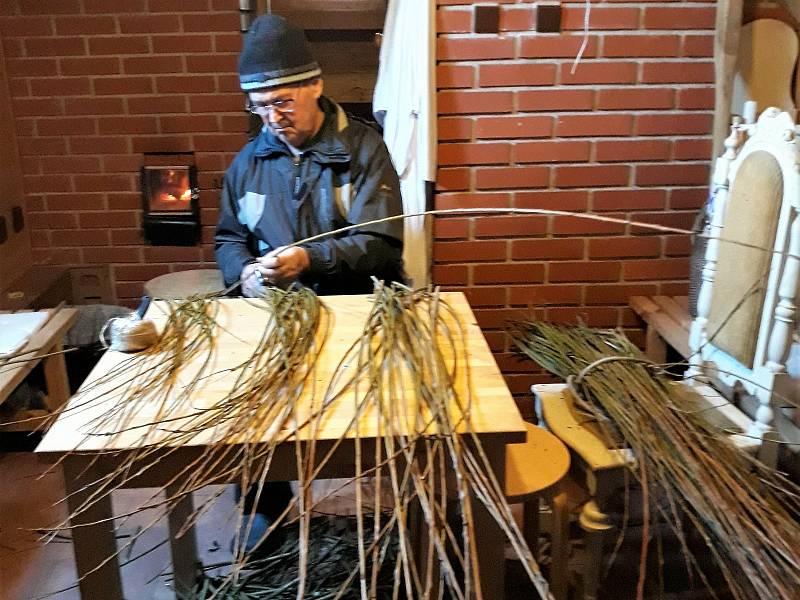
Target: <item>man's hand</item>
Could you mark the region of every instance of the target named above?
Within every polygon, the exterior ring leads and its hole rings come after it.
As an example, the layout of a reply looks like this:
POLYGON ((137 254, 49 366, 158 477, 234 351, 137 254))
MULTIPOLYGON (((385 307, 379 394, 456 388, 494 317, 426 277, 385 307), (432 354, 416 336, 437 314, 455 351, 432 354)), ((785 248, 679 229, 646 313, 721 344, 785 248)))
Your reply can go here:
POLYGON ((284 287, 297 280, 310 265, 310 259, 307 251, 303 248, 280 246, 257 260, 266 281, 284 287))
POLYGON ((259 297, 263 295, 265 291, 265 287, 262 282, 262 278, 258 276, 261 269, 259 262, 255 262, 245 265, 240 275, 240 282, 242 295, 246 297, 259 297))

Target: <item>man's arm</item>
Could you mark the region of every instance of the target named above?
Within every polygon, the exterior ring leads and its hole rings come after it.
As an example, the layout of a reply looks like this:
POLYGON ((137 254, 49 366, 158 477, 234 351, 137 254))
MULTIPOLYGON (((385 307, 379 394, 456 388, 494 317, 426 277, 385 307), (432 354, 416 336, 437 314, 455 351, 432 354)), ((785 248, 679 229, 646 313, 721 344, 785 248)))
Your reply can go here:
POLYGON ((215 254, 218 265, 223 274, 225 285, 229 286, 239 281, 244 267, 255 260, 248 246, 250 232, 237 218, 236 194, 234 187, 233 166, 226 172, 221 195, 220 215, 215 236, 215 254))

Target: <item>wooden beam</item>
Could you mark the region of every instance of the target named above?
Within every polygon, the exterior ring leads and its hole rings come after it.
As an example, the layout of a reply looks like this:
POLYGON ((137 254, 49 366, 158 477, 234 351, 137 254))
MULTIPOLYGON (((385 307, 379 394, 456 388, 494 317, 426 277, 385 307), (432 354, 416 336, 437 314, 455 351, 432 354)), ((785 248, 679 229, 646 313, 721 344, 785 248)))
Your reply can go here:
POLYGON ((714 50, 716 92, 713 131, 713 160, 721 154, 724 140, 728 134, 731 116, 731 102, 734 74, 738 52, 743 10, 743 0, 719 0, 717 4, 716 27, 714 50))

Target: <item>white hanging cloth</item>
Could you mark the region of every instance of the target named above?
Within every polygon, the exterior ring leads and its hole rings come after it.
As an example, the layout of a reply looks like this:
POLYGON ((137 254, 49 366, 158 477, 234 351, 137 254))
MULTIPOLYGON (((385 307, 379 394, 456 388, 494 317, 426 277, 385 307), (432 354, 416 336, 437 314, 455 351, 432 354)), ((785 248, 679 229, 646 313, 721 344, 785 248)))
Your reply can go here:
MULTIPOLYGON (((405 214, 423 212, 426 208, 425 181, 434 181, 436 166, 435 145, 436 141, 435 70, 435 6, 433 0, 426 0, 427 10, 420 10, 422 2, 404 0, 388 0, 378 74, 373 101, 373 113, 384 129, 383 136, 400 179, 405 214)), ((404 219, 404 259, 406 271, 415 287, 426 286, 429 281, 430 234, 425 217, 412 217, 404 219)))

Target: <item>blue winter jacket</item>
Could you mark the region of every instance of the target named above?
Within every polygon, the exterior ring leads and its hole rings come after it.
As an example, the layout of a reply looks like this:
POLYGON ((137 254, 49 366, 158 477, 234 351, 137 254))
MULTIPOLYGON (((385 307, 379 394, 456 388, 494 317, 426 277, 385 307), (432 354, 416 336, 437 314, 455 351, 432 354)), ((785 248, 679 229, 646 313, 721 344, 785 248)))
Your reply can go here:
MULTIPOLYGON (((266 128, 240 151, 225 174, 220 213, 215 239, 216 258, 227 286, 238 282, 243 266, 274 248, 346 226, 403 213, 398 178, 380 134, 368 124, 348 117, 339 106, 323 96, 319 102, 326 115, 321 130, 303 147, 300 157, 294 158, 288 147, 266 128)), ((321 294, 369 293, 373 287, 371 276, 387 281, 403 281, 402 255, 403 241, 403 222, 398 220, 372 225, 303 244, 310 255, 310 268, 301 276, 301 282, 321 294)))

